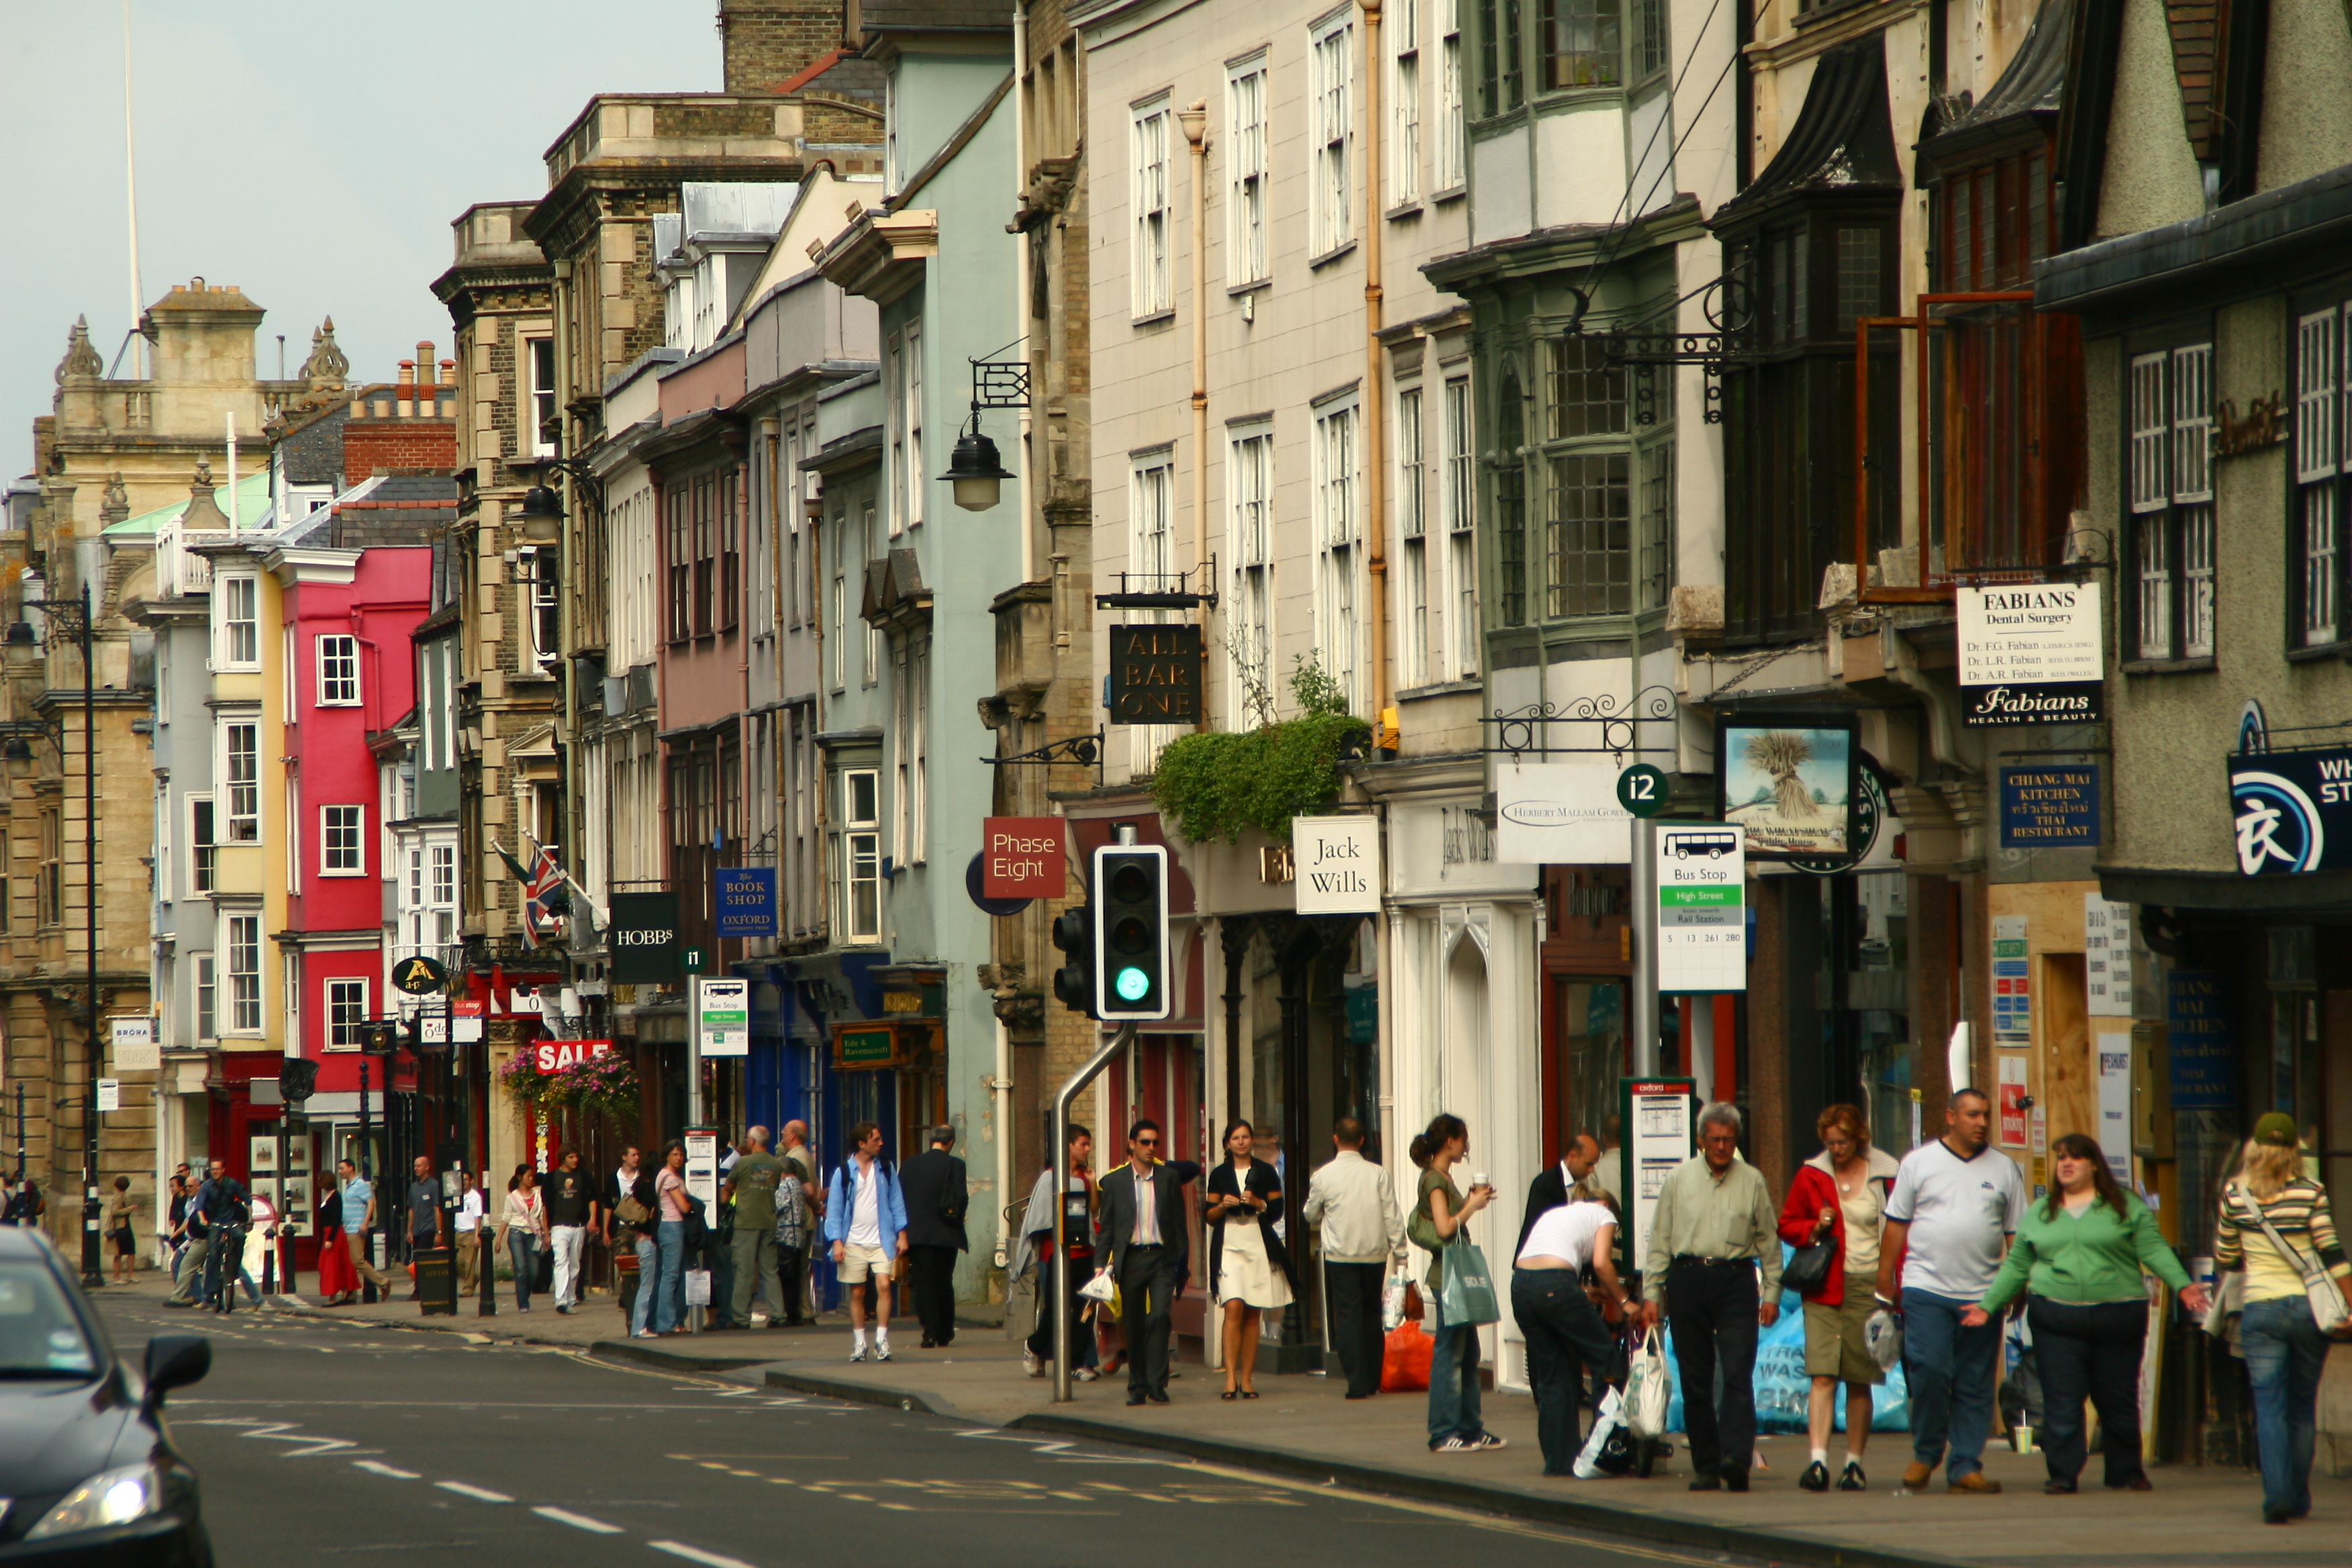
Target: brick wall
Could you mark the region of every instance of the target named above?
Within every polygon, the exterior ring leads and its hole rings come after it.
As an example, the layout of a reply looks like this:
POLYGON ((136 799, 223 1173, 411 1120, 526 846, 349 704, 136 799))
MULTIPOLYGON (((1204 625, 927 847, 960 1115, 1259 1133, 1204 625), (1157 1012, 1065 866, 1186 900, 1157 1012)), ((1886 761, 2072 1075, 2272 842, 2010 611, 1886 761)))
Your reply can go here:
POLYGON ((388 419, 349 419, 343 431, 343 481, 346 486, 359 483, 376 472, 450 471, 457 467, 457 429, 453 419, 395 418, 388 419))
POLYGON ((804 67, 842 42, 845 28, 842 5, 835 0, 720 0, 719 22, 724 55, 724 90, 731 95, 772 92, 804 67))

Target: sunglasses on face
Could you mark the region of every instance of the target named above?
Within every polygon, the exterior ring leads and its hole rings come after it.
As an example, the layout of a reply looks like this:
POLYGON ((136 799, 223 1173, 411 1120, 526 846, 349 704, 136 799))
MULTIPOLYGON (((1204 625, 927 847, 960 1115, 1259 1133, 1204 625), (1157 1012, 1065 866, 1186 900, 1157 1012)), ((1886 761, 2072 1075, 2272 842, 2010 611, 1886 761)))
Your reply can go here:
POLYGON ((1150 1147, 1158 1145, 1159 1140, 1156 1136, 1144 1136, 1134 1140, 1139 1147, 1150 1147))

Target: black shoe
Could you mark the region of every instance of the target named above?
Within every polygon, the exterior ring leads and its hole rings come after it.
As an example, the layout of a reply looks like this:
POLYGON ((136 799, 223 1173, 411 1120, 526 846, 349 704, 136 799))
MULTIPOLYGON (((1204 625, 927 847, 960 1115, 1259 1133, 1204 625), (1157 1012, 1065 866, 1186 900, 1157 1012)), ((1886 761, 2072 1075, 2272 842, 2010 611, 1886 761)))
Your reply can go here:
POLYGON ((1127 1405, 1130 1407, 1143 1405, 1146 1402, 1146 1395, 1140 1392, 1129 1392, 1126 1401, 1127 1405))
POLYGON ((1747 1493, 1749 1489, 1749 1466, 1746 1463, 1735 1464, 1727 1461, 1722 1468, 1722 1478, 1727 1490, 1736 1493, 1747 1493))
POLYGON ((2044 1495, 2075 1495, 2079 1489, 2076 1482, 2053 1479, 2046 1481, 2042 1489, 2044 1495))
POLYGON ((1718 1473, 1709 1470, 1696 1473, 1688 1484, 1687 1489, 1693 1492, 1716 1491, 1722 1488, 1722 1479, 1718 1473))
POLYGON ((919 1348, 926 1349, 937 1348, 935 1341, 931 1337, 926 1336, 921 1339, 919 1348))
POLYGON ((1860 1492, 1867 1489, 1866 1477, 1861 1465, 1853 1459, 1848 1459, 1837 1482, 1837 1489, 1846 1492, 1860 1492))
POLYGON ((1800 1478, 1799 1484, 1801 1489, 1811 1492, 1824 1492, 1829 1489, 1830 1480, 1825 1463, 1815 1459, 1809 1464, 1800 1478))
POLYGON ((1160 1405, 1166 1405, 1170 1403, 1168 1394, 1162 1390, 1155 1389, 1147 1391, 1148 1396, 1152 1403, 1160 1405))
POLYGON ((951 1332, 938 1339, 936 1348, 950 1348, 954 1336, 951 1332))

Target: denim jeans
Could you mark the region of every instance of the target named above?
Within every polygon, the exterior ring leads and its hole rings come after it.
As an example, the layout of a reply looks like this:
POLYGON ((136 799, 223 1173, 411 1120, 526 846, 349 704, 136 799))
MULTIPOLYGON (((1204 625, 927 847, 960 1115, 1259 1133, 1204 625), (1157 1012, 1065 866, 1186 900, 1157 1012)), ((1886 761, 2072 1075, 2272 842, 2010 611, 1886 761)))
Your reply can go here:
POLYGON ((635 1293, 632 1303, 631 1330, 633 1333, 648 1331, 652 1306, 656 1288, 658 1268, 656 1243, 650 1237, 639 1236, 634 1239, 634 1251, 638 1264, 635 1293))
POLYGON ((2147 1329, 2147 1309, 2141 1300, 2073 1305, 2033 1294, 2028 1297, 2028 1312, 2043 1392, 2042 1444, 2051 1479, 2076 1483, 2087 1459, 2084 1406, 2086 1398, 2096 1407, 2103 1441, 2105 1487, 2120 1489, 2144 1475, 2139 1404, 2139 1376, 2147 1329))
POLYGON ((2247 1302, 2242 1318, 2241 1342, 2252 1390, 2265 1517, 2299 1517, 2312 1508, 2309 1477, 2314 1458, 2316 1396, 2330 1342, 2315 1324, 2305 1299, 2297 1297, 2247 1302))
POLYGON ((680 1325, 684 1318, 683 1275, 685 1247, 683 1221, 665 1219, 657 1226, 658 1278, 656 1282, 652 1330, 656 1333, 667 1332, 680 1325))
POLYGON ((1580 1431, 1583 1371, 1591 1370, 1597 1384, 1605 1378, 1614 1352, 1609 1331, 1585 1294, 1575 1270, 1518 1268, 1513 1271, 1510 1292, 1513 1314, 1525 1337, 1530 1385, 1537 1411, 1538 1433, 1546 1475, 1569 1476, 1582 1442, 1580 1431))
POLYGON ((515 1289, 518 1310, 529 1310, 531 1287, 535 1274, 535 1237, 528 1231, 516 1227, 509 1232, 508 1242, 514 1275, 515 1289))
POLYGON ((1479 1376, 1480 1354, 1477 1325, 1444 1325, 1439 1310, 1430 1376, 1427 1421, 1430 1445, 1433 1449, 1451 1436, 1472 1441, 1484 1434, 1479 1376))
POLYGON ((1901 1293, 1903 1314, 1903 1357, 1912 1407, 1911 1426, 1916 1460, 1931 1467, 1945 1458, 1948 1442, 1948 1481, 1956 1481, 1982 1469, 1981 1456, 1989 1436, 1994 1403, 1994 1372, 2000 1343, 2000 1322, 1996 1319, 1974 1330, 1960 1327, 1960 1317, 1976 1303, 1906 1287, 1901 1293))

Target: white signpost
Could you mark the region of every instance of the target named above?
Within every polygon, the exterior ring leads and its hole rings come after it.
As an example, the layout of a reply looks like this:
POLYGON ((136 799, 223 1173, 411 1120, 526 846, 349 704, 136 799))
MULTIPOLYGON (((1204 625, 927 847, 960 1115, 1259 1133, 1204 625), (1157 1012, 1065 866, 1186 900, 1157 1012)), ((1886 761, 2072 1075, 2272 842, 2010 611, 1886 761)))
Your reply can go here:
POLYGON ((1654 849, 1658 991, 1668 995, 1745 991, 1746 977, 1745 832, 1738 825, 1667 823, 1654 827, 1654 849))
POLYGON ((155 1036, 153 1018, 146 1016, 112 1017, 110 1024, 113 1065, 117 1072, 160 1070, 160 1051, 155 1036))

